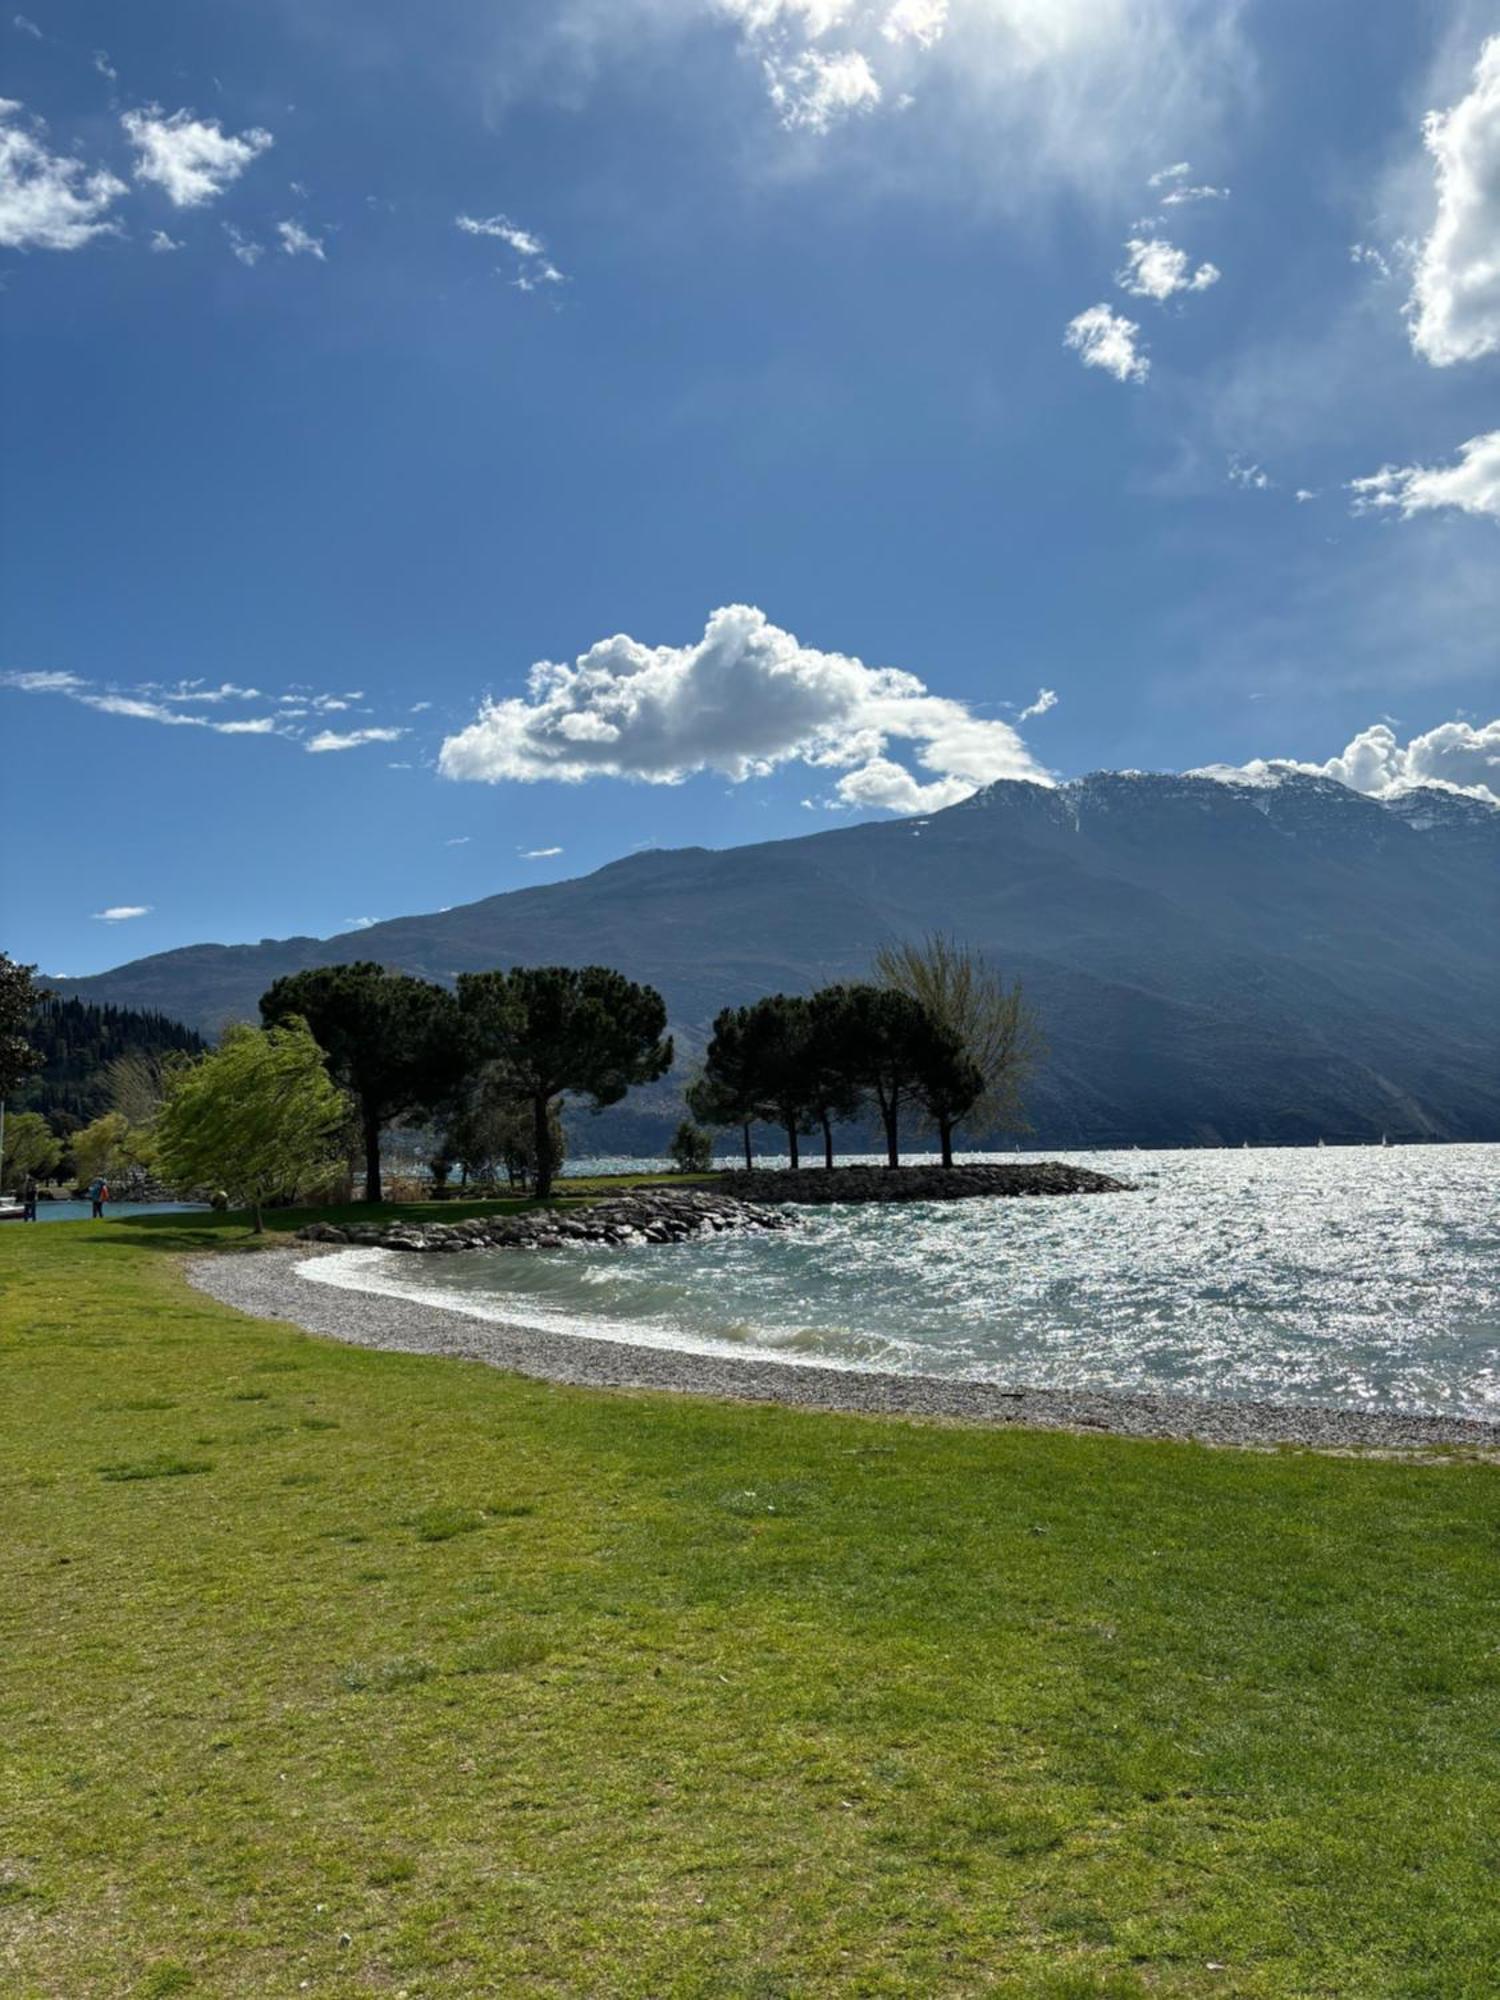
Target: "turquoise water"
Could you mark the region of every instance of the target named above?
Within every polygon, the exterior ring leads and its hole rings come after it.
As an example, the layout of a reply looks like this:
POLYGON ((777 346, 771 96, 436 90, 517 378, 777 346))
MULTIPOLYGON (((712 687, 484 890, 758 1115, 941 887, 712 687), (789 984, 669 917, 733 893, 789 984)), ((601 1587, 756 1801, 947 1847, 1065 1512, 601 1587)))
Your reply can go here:
MULTIPOLYGON (((105 1217, 111 1219, 141 1214, 168 1214, 201 1209, 204 1204, 170 1203, 135 1203, 123 1202, 110 1202, 105 1205, 105 1217)), ((86 1201, 62 1201, 38 1202, 37 1218, 40 1223, 86 1219, 91 1218, 91 1204, 86 1201)))
POLYGON ((439 1301, 499 1321, 683 1349, 1035 1385, 1169 1391, 1221 1397, 1500 1415, 1500 1145, 1414 1148, 1090 1154, 1079 1161, 1139 1182, 1131 1194, 800 1210, 798 1231, 620 1251, 494 1252, 431 1260, 357 1250, 316 1264, 321 1280, 439 1301))

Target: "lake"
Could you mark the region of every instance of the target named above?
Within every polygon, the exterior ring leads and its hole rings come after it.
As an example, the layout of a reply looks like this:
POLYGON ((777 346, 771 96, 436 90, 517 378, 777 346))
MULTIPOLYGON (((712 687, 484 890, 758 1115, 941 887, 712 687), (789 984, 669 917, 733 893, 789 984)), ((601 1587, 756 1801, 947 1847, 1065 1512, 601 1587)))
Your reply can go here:
POLYGON ((1025 1385, 1147 1391, 1494 1416, 1500 1405, 1500 1146, 1055 1154, 1139 1183, 1131 1194, 809 1209, 798 1231, 620 1251, 482 1252, 436 1260, 361 1249, 320 1264, 325 1280, 446 1303, 483 1317, 627 1341, 837 1366, 947 1375, 1025 1385))

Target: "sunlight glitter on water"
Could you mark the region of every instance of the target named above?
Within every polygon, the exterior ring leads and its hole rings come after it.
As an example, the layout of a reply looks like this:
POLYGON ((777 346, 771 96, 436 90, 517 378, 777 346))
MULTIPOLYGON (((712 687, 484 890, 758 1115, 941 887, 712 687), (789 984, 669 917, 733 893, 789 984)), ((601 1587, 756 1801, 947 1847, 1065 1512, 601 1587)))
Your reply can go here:
POLYGON ((371 1251, 319 1262, 326 1279, 446 1303, 505 1322, 676 1348, 1064 1388, 1087 1387, 1493 1416, 1500 1404, 1500 1145, 1414 1148, 1091 1154, 1079 1161, 1139 1183, 1131 1194, 802 1210, 803 1229, 617 1252, 571 1249, 520 1256, 501 1251, 431 1261, 371 1251))

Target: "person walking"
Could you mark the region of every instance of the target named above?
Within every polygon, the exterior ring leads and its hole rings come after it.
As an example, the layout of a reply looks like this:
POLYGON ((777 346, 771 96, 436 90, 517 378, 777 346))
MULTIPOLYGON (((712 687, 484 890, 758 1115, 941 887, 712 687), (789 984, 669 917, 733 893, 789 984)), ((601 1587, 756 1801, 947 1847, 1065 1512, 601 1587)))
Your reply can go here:
POLYGON ((108 1182, 101 1176, 94 1179, 89 1188, 89 1196, 92 1206, 92 1219, 102 1219, 104 1211, 104 1205, 109 1198, 108 1182))
POLYGON ((28 1174, 23 1187, 23 1221, 37 1222, 38 1184, 34 1174, 28 1174))

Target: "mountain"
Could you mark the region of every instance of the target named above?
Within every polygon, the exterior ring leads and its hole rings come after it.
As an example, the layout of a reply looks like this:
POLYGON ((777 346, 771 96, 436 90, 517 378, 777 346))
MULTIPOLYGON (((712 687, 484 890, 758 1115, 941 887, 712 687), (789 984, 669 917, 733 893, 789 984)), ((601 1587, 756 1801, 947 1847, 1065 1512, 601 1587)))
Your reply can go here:
MULTIPOLYGON (((841 827, 764 845, 640 852, 577 880, 507 893, 433 915, 401 918, 331 939, 266 940, 255 946, 194 945, 66 985, 79 996, 160 1010, 208 1031, 253 1011, 273 978, 302 967, 366 958, 446 982, 460 971, 519 962, 606 962, 660 987, 689 1060, 720 1005, 864 974, 880 941, 942 928, 979 947, 1023 980, 1042 1013, 1053 1050, 1030 1100, 1037 1137, 1049 1145, 1378 1138, 1500 1138, 1500 809, 1433 787, 1378 802, 1327 779, 1281 768, 1265 775, 1099 773, 1056 787, 1005 781, 931 816, 841 827)), ((588 1133, 589 1149, 658 1143, 677 1098, 665 1088, 603 1117, 588 1133)))

